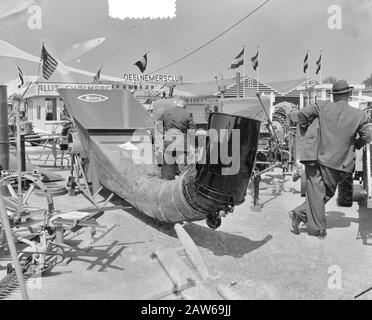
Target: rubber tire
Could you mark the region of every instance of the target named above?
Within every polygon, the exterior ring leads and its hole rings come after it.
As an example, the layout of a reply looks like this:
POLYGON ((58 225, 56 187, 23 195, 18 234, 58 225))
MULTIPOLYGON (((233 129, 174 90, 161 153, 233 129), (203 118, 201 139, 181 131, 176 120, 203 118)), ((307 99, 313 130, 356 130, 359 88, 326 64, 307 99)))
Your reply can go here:
POLYGON ((352 207, 353 203, 353 178, 352 174, 347 174, 345 173, 343 178, 341 182, 339 183, 338 188, 337 205, 341 207, 352 207))
POLYGON ((360 206, 361 205, 365 206, 366 204, 367 197, 365 189, 363 189, 363 186, 359 184, 354 184, 353 189, 353 202, 358 202, 360 206))
POLYGON ((222 223, 222 220, 220 218, 212 219, 211 219, 207 217, 206 220, 206 224, 207 222, 208 227, 214 230, 220 227, 222 223))

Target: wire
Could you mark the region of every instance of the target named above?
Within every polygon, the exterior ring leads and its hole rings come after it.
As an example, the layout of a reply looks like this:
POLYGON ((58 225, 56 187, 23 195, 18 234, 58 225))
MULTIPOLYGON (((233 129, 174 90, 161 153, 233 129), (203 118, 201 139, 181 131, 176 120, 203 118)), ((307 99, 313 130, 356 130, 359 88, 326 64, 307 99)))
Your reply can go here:
POLYGON ((151 72, 149 73, 152 74, 158 72, 171 66, 183 60, 197 52, 210 44, 225 34, 245 20, 256 12, 269 2, 271 0, 267 0, 257 7, 247 15, 234 24, 230 27, 207 42, 191 52, 184 56, 166 65, 151 72))

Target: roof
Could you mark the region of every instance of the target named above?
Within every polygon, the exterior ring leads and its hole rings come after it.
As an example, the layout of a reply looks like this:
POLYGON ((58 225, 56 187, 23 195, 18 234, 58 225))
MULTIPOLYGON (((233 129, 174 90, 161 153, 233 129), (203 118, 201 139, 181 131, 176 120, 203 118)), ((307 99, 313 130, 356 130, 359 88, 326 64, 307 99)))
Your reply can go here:
POLYGON ((306 79, 302 78, 304 79, 291 80, 275 82, 270 82, 266 84, 278 92, 284 95, 292 91, 298 87, 307 83, 307 79, 306 79))
MULTIPOLYGON (((220 95, 219 82, 215 81, 208 81, 210 82, 190 83, 185 83, 181 85, 175 87, 174 93, 180 95, 191 97, 192 96, 196 97, 205 96, 213 96, 220 95)), ((290 80, 264 83, 260 81, 259 84, 259 88, 260 92, 269 94, 272 92, 277 95, 285 95, 295 91, 296 88, 307 83, 307 79, 303 78, 302 79, 290 80)), ((231 79, 224 79, 223 82, 226 86, 225 97, 232 97, 236 96, 236 77, 231 79)), ((257 88, 258 81, 253 77, 247 77, 246 80, 246 88, 250 88, 252 89, 257 88)), ((241 89, 241 96, 243 92, 243 79, 242 77, 240 91, 241 89)), ((309 80, 312 82, 314 80, 309 80)))

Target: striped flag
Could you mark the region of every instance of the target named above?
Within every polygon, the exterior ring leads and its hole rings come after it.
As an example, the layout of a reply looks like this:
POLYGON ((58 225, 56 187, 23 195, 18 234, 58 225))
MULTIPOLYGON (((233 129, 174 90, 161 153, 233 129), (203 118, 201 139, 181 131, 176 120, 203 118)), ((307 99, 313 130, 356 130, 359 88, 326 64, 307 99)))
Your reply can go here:
POLYGON ((98 71, 93 80, 93 82, 99 81, 100 80, 101 72, 101 71, 103 67, 101 67, 98 71))
POLYGON ((309 54, 307 51, 307 53, 304 60, 304 65, 303 69, 304 73, 306 73, 308 68, 308 58, 309 54))
POLYGON ((258 66, 258 63, 259 51, 257 51, 257 54, 253 57, 251 58, 252 64, 254 70, 255 72, 258 66))
POLYGON ((142 74, 144 72, 147 66, 147 52, 143 57, 134 64, 135 65, 138 67, 142 74))
POLYGON ((321 69, 321 64, 322 56, 321 54, 317 62, 316 63, 317 67, 316 74, 317 76, 318 74, 319 73, 321 69))
POLYGON ((19 79, 18 88, 21 88, 24 84, 24 78, 23 73, 19 66, 17 64, 17 68, 19 79))
POLYGON ((244 48, 235 58, 232 63, 230 67, 231 69, 235 69, 239 67, 244 64, 244 48))
POLYGON ((56 68, 57 68, 58 64, 57 60, 54 59, 48 52, 43 45, 42 49, 41 58, 41 59, 43 63, 43 76, 47 81, 51 77, 56 68))

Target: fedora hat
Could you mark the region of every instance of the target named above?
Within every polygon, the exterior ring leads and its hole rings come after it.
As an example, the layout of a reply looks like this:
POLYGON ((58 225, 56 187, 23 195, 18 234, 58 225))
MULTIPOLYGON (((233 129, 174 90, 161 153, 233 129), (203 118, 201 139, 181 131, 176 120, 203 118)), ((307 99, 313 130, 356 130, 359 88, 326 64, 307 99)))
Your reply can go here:
POLYGON ((352 90, 354 87, 349 86, 348 82, 344 80, 338 80, 333 84, 332 93, 333 94, 341 94, 346 93, 352 91, 352 90))

